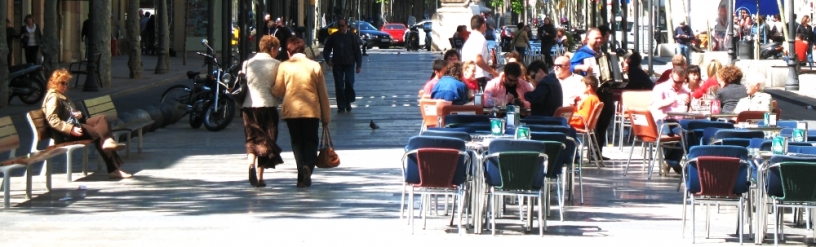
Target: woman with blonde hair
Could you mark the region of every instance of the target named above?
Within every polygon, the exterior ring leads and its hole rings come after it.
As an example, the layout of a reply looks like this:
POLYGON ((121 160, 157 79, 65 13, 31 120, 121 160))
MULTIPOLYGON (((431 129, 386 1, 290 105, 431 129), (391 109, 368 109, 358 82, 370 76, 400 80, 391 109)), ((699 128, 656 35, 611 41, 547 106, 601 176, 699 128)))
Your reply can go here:
POLYGON ((64 69, 59 69, 53 73, 48 82, 48 91, 45 96, 43 101, 42 108, 49 126, 52 130, 52 138, 56 144, 72 141, 87 140, 93 140, 99 154, 105 162, 109 178, 131 178, 131 174, 119 169, 124 163, 115 151, 121 147, 113 138, 110 128, 110 124, 104 115, 99 115, 83 120, 83 114, 75 108, 66 94, 69 82, 72 77, 68 71, 64 69))
POLYGON ((713 59, 707 64, 706 70, 708 78, 704 82, 704 83, 692 92, 692 96, 697 99, 701 98, 712 90, 716 91, 719 87, 719 84, 717 80, 717 74, 719 70, 724 66, 718 61, 713 59))
POLYGON ((262 177, 264 169, 272 168, 284 162, 280 156, 282 150, 277 144, 279 115, 277 110, 278 102, 271 90, 276 83, 277 70, 280 63, 276 58, 280 42, 276 37, 269 35, 264 35, 259 42, 259 52, 255 56, 245 62, 242 72, 246 74, 246 79, 248 92, 241 109, 244 123, 246 152, 250 161, 249 182, 252 186, 262 187, 267 186, 262 177))
POLYGON ((319 141, 318 132, 321 122, 323 128, 328 128, 331 119, 331 113, 324 74, 320 64, 309 59, 304 54, 305 44, 302 39, 295 37, 290 37, 287 43, 287 51, 291 58, 279 65, 276 77, 276 82, 272 90, 273 95, 277 97, 283 97, 281 116, 287 123, 291 141, 292 150, 296 161, 298 172, 297 187, 302 188, 312 186, 311 175, 317 163, 318 147, 319 141))

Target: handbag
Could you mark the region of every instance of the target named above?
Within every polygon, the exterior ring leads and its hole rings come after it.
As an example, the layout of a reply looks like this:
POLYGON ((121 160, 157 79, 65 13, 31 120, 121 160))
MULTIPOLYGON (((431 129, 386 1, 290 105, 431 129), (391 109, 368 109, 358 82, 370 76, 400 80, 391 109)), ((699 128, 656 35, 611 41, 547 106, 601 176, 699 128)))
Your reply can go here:
POLYGON ((246 61, 244 64, 244 68, 237 76, 235 83, 229 93, 232 99, 241 104, 245 101, 248 90, 246 80, 246 61))
POLYGON ((323 127, 322 137, 320 142, 319 149, 318 160, 316 166, 319 168, 332 168, 336 167, 340 165, 340 160, 338 156, 335 152, 333 148, 333 144, 330 135, 328 127, 323 127))

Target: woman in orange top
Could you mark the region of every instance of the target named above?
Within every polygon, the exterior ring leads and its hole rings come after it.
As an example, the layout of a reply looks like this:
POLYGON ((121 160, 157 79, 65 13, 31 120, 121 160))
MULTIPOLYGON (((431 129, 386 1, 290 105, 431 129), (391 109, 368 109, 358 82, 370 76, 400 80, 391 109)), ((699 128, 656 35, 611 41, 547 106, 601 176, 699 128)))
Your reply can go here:
POLYGON ((569 122, 570 126, 577 129, 585 129, 584 121, 588 121, 590 113, 594 110, 596 104, 600 102, 598 97, 595 92, 599 84, 599 80, 594 76, 584 76, 581 80, 585 86, 584 93, 580 98, 574 113, 572 117, 569 122))

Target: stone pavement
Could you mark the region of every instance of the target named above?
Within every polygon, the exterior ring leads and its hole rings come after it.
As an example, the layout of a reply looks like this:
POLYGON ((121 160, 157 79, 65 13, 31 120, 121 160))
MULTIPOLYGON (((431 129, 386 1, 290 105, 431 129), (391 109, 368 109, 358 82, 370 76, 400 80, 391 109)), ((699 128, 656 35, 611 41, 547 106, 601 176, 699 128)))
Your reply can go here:
MULTIPOLYGON (((108 95, 115 96, 135 91, 143 88, 160 86, 180 80, 186 79, 186 71, 206 71, 201 66, 204 60, 193 52, 189 52, 187 58, 187 64, 183 65, 182 52, 176 57, 170 57, 170 65, 168 73, 162 74, 154 74, 155 68, 158 57, 153 55, 142 55, 143 67, 142 79, 133 79, 129 78, 129 70, 127 66, 128 59, 128 55, 113 56, 112 61, 111 73, 112 81, 111 86, 102 88, 97 92, 83 92, 82 89, 86 76, 80 75, 79 87, 74 88, 74 79, 73 77, 67 95, 76 101, 108 95)), ((10 115, 14 118, 20 117, 28 111, 35 109, 40 108, 40 104, 28 105, 21 102, 18 98, 14 98, 11 102, 9 107, 0 109, 0 116, 8 116, 10 115)), ((67 69, 70 64, 61 64, 61 66, 67 69)))
MULTIPOLYGON (((470 244, 476 246, 524 244, 635 246, 688 246, 691 242, 689 228, 685 239, 681 237, 681 193, 675 189, 681 177, 674 175, 647 180, 639 161, 634 161, 629 176, 622 177, 621 170, 630 149, 607 148, 607 155, 614 159, 604 168, 584 168, 584 205, 577 203, 565 207, 565 221, 558 222, 558 206, 553 206, 544 238, 537 236, 537 228, 527 235, 523 232, 514 205, 507 206, 507 216, 499 221, 499 238, 488 234, 458 236, 446 217, 429 216, 426 231, 418 217, 415 235, 399 216, 401 177, 401 159, 407 139, 418 132, 420 120, 417 108, 416 93, 429 74, 431 61, 440 54, 372 51, 356 81, 357 99, 352 113, 333 114, 331 126, 335 146, 343 164, 336 169, 317 169, 313 175, 314 185, 308 189, 296 189, 296 173, 286 124, 281 122, 279 143, 284 150, 284 164, 265 173, 268 188, 251 188, 246 181, 248 162, 244 154, 242 124, 239 117, 225 130, 217 132, 189 128, 185 120, 145 135, 144 152, 125 159, 124 169, 134 172, 134 179, 108 180, 104 171, 97 171, 87 177, 74 173, 75 182, 65 182, 65 167, 58 159, 55 169, 53 191, 45 192, 42 176, 35 177, 35 199, 24 201, 23 178, 12 180, 12 209, 0 210, 0 245, 5 246, 142 246, 146 245, 175 246, 242 244, 316 246, 320 245, 399 246, 470 244), (368 128, 369 120, 373 120, 382 128, 374 131, 368 128)), ((704 237, 703 210, 698 210, 697 241, 702 246, 736 246, 736 207, 723 206, 719 212, 712 211, 711 240, 704 237)), ((801 234, 808 233, 800 228, 786 228, 790 245, 801 245, 801 234)), ((331 71, 326 69, 330 99, 334 94, 331 71)), ((73 171, 82 170, 76 162, 73 171)))

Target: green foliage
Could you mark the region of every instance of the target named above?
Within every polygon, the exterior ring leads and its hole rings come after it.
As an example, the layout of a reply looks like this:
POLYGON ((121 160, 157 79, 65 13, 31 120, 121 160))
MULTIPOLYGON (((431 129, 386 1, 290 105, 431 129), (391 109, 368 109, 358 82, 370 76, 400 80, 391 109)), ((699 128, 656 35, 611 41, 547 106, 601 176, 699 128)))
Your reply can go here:
MULTIPOLYGON (((511 11, 518 14, 522 13, 525 5, 525 0, 510 0, 511 4, 511 11)), ((503 0, 490 0, 489 5, 497 12, 502 12, 504 11, 497 8, 503 5, 503 0)))

